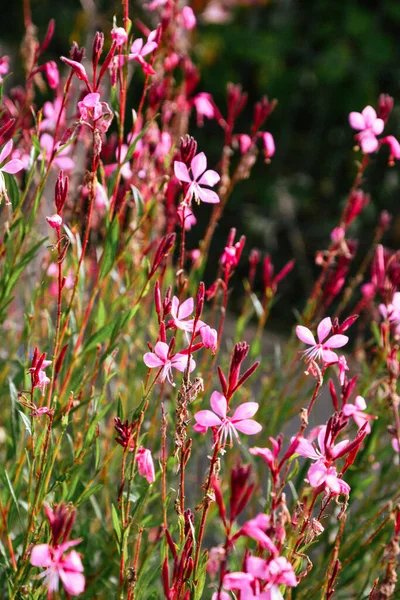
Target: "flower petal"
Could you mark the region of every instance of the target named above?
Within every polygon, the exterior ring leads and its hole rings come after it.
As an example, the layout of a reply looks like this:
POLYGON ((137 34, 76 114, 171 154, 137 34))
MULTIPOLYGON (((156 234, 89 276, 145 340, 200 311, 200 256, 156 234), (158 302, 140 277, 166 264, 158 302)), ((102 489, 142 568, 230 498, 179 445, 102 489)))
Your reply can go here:
POLYGON ((232 417, 232 422, 240 421, 244 419, 248 419, 254 416, 258 410, 259 404, 255 402, 246 402, 239 406, 235 411, 232 417))
POLYGON ((19 172, 20 171, 24 168, 24 166, 21 160, 17 159, 12 159, 1 168, 2 171, 10 174, 14 174, 19 172))
POLYGON ((204 427, 212 427, 221 425, 221 420, 216 414, 209 410, 201 410, 194 415, 194 418, 198 424, 204 427))
POLYGON ((71 595, 79 595, 84 591, 85 587, 85 579, 82 573, 70 572, 65 572, 61 567, 59 570, 60 577, 66 592, 71 595))
POLYGON ((372 127, 374 122, 377 118, 377 116, 376 112, 374 108, 370 106, 368 106, 363 109, 362 114, 365 124, 365 128, 372 127))
POLYGON ((154 350, 155 354, 159 357, 165 362, 168 358, 169 346, 164 342, 160 341, 156 343, 154 350))
MULTIPOLYGON (((181 372, 183 372, 186 370, 188 362, 188 356, 186 355, 180 354, 178 353, 172 358, 171 363, 173 367, 181 372)), ((190 357, 189 372, 191 372, 195 369, 196 365, 195 361, 191 358, 190 357)))
POLYGON ((179 307, 178 312, 178 319, 182 319, 186 318, 192 314, 194 309, 194 302, 193 298, 189 298, 183 302, 179 307))
POLYGON ((214 391, 211 396, 210 403, 211 407, 216 414, 220 416, 224 419, 226 418, 227 410, 227 401, 225 397, 220 393, 218 391, 214 391))
POLYGON ((349 123, 352 128, 356 130, 362 130, 366 128, 364 118, 362 114, 358 112, 351 112, 349 115, 349 123))
POLYGON ((317 462, 310 467, 308 471, 308 478, 309 482, 312 487, 318 487, 325 482, 325 480, 327 473, 327 469, 322 462, 317 462))
POLYGON ((322 351, 322 357, 324 362, 327 363, 337 363, 338 361, 338 357, 336 353, 330 350, 324 349, 322 351))
POLYGON ((312 333, 307 327, 300 325, 296 327, 296 334, 299 339, 303 342, 310 345, 316 345, 316 342, 314 337, 312 333))
POLYGON ((349 339, 347 336, 339 334, 335 334, 337 335, 334 335, 324 342, 324 347, 329 348, 338 348, 342 347, 348 343, 349 339))
POLYGON ((367 407, 365 399, 362 396, 358 395, 355 400, 355 405, 357 408, 357 409, 362 411, 366 410, 367 407))
POLYGON ((310 441, 302 437, 298 438, 299 442, 296 448, 295 452, 301 456, 317 460, 321 457, 319 455, 310 441))
POLYGON ((198 186, 197 192, 199 197, 202 202, 216 204, 220 202, 220 199, 217 193, 211 190, 198 186))
POLYGON ((330 318, 331 317, 325 317, 319 324, 317 330, 317 332, 319 343, 322 343, 331 331, 332 327, 332 322, 330 318))
POLYGON ((192 159, 191 164, 191 168, 193 176, 193 179, 197 181, 198 178, 203 174, 207 167, 207 159, 204 153, 205 152, 201 152, 198 154, 192 159))
POLYGON ((154 353, 149 352, 144 354, 143 360, 145 364, 148 368, 152 368, 159 367, 163 365, 164 365, 164 361, 158 357, 155 353, 154 353))
POLYGON ((174 173, 177 179, 184 182, 189 183, 192 181, 189 174, 187 167, 184 163, 179 161, 175 161, 174 164, 174 173))
POLYGON ((12 151, 13 145, 13 141, 10 139, 5 145, 1 151, 0 156, 0 164, 9 156, 12 151))
POLYGON ((382 119, 378 118, 374 121, 374 122, 372 126, 373 133, 376 135, 378 135, 382 133, 384 129, 384 122, 382 119))
POLYGON ((207 185, 211 187, 215 186, 220 180, 220 176, 216 171, 212 170, 207 170, 201 177, 199 181, 197 182, 201 185, 207 185))
POLYGON ((37 545, 32 549, 30 557, 30 561, 33 566, 48 567, 52 564, 52 556, 50 550, 50 546, 47 544, 41 544, 37 545))
POLYGON ((262 429, 262 425, 255 421, 251 419, 245 419, 234 423, 234 427, 239 431, 245 434, 249 435, 253 435, 259 433, 262 429))
POLYGON ((360 143, 362 150, 365 154, 369 154, 374 152, 378 149, 379 143, 378 145, 378 140, 376 138, 372 133, 367 132, 365 133, 358 134, 360 135, 360 143))

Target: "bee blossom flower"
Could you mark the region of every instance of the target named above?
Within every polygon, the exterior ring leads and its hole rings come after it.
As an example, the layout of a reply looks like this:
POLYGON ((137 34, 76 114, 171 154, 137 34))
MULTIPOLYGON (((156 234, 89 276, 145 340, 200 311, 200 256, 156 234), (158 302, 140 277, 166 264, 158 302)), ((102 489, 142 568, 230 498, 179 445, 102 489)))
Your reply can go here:
POLYGON ((195 28, 196 24, 196 18, 192 8, 189 6, 184 6, 181 13, 184 27, 188 30, 191 30, 195 28))
POLYGON ((149 485, 155 481, 155 476, 154 465, 152 457, 151 451, 143 447, 139 447, 136 456, 136 460, 138 464, 139 474, 147 479, 149 485))
POLYGON ((352 128, 360 132, 355 136, 360 145, 362 150, 366 155, 374 152, 379 148, 379 143, 376 136, 382 133, 384 128, 384 121, 378 117, 374 108, 370 106, 366 106, 361 113, 357 112, 351 112, 349 116, 349 123, 352 128))
MULTIPOLYGON (((142 38, 138 38, 132 43, 128 57, 128 61, 136 60, 141 66, 143 70, 146 75, 154 75, 155 73, 153 67, 144 60, 144 56, 148 55, 158 48, 158 43, 155 41, 158 34, 158 29, 151 31, 145 44, 144 43, 142 38)), ((124 61, 124 57, 120 56, 120 66, 124 61)))
POLYGON ((311 347, 303 352, 307 361, 321 360, 325 363, 337 363, 339 359, 336 353, 332 351, 332 348, 340 348, 347 344, 349 338, 344 335, 338 334, 328 337, 329 334, 332 330, 332 322, 330 317, 325 317, 319 324, 317 329, 318 343, 316 341, 311 331, 306 327, 300 325, 296 327, 296 334, 299 339, 311 347))
POLYGON ((217 345, 217 341, 218 335, 216 330, 207 325, 203 325, 200 329, 200 334, 204 347, 212 349, 213 352, 215 352, 217 345))
POLYGON ((359 428, 363 426, 366 422, 367 424, 365 431, 368 435, 371 431, 371 427, 369 421, 378 418, 364 412, 367 407, 365 400, 362 396, 358 395, 355 399, 354 405, 350 403, 346 403, 343 409, 343 414, 347 417, 352 417, 359 428))
POLYGON ((216 192, 203 187, 205 185, 213 188, 219 181, 220 177, 216 171, 212 170, 207 170, 207 159, 203 151, 192 159, 190 168, 191 176, 185 163, 178 161, 174 161, 174 172, 177 179, 184 183, 190 184, 185 196, 185 202, 189 203, 193 196, 197 203, 201 201, 208 203, 219 203, 220 200, 216 192))
POLYGON ((308 470, 308 481, 313 488, 317 488, 324 485, 326 493, 328 493, 349 495, 350 491, 350 486, 345 481, 338 477, 336 468, 332 466, 329 467, 324 464, 323 459, 314 463, 308 470))
MULTIPOLYGON (((158 368, 163 367, 160 376, 160 381, 163 382, 166 378, 173 386, 172 375, 172 368, 174 368, 181 372, 186 371, 188 359, 187 355, 180 354, 178 353, 170 357, 168 356, 169 350, 168 345, 164 342, 158 341, 154 348, 154 352, 149 352, 145 354, 143 358, 145 365, 149 368, 158 368)), ((194 360, 190 358, 189 372, 192 372, 195 368, 196 364, 194 360)))
MULTIPOLYGON (((10 159, 7 163, 0 167, 0 202, 4 195, 6 202, 7 206, 11 204, 8 194, 5 180, 4 173, 13 174, 17 173, 24 168, 22 161, 18 159, 10 159)), ((0 166, 9 157, 12 152, 13 146, 13 141, 9 140, 2 149, 0 153, 0 166)))
POLYGON ((261 431, 262 426, 252 418, 260 406, 255 402, 246 402, 239 406, 231 417, 227 416, 228 406, 226 398, 220 393, 214 390, 210 400, 212 411, 208 410, 201 410, 194 415, 196 422, 194 429, 200 433, 205 433, 210 428, 218 427, 218 439, 225 446, 229 437, 229 444, 232 444, 233 436, 239 441, 238 431, 249 435, 254 435, 261 431))
POLYGON ((111 31, 111 36, 112 40, 116 42, 116 44, 117 48, 121 47, 124 43, 125 44, 128 38, 128 34, 127 33, 123 27, 114 27, 111 31))
POLYGON ((55 214, 53 215, 45 217, 47 221, 52 228, 58 230, 56 231, 60 231, 60 228, 62 224, 62 218, 59 214, 55 214))
POLYGON ((81 539, 66 542, 54 548, 48 544, 35 545, 31 552, 30 561, 33 566, 47 568, 39 577, 44 578, 44 582, 48 586, 49 592, 57 592, 59 588, 59 584, 60 578, 66 592, 72 596, 76 596, 82 593, 85 588, 85 579, 83 573, 83 567, 81 559, 78 553, 74 550, 65 556, 64 553, 70 548, 79 544, 81 539))

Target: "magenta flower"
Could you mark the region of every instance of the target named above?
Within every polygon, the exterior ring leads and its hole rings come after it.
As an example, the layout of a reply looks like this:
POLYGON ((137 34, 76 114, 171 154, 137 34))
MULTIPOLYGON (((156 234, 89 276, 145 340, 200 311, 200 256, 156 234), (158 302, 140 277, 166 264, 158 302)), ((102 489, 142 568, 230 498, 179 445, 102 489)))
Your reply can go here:
POLYGON ((99 119, 102 113, 102 106, 100 102, 100 93, 89 93, 84 97, 82 101, 78 102, 78 107, 80 114, 81 119, 87 121, 91 119, 95 120, 99 119))
MULTIPOLYGON (((322 460, 335 460, 335 459, 349 443, 348 439, 344 440, 333 446, 329 444, 329 435, 327 440, 329 448, 329 457, 327 457, 328 452, 326 448, 325 441, 327 426, 323 426, 316 428, 312 431, 311 438, 318 432, 317 437, 319 449, 308 439, 301 436, 297 438, 298 442, 295 452, 302 456, 317 461, 322 460)), ((295 437, 290 440, 293 441, 295 437)))
POLYGON ((391 323, 396 325, 400 325, 400 292, 395 292, 392 299, 392 302, 386 306, 384 304, 380 304, 378 308, 381 314, 384 319, 388 319, 391 323))
POLYGON ((30 562, 34 566, 47 568, 40 576, 44 581, 50 592, 57 592, 59 587, 59 582, 60 578, 66 592, 72 596, 76 596, 82 593, 85 588, 85 579, 83 573, 83 565, 79 554, 74 550, 64 557, 63 554, 70 548, 79 544, 81 540, 78 539, 64 543, 53 548, 48 544, 44 544, 36 545, 31 551, 30 562))
MULTIPOLYGON (((178 353, 170 357, 168 356, 169 350, 168 344, 160 341, 155 344, 154 352, 149 352, 144 355, 143 359, 146 366, 150 368, 158 368, 162 367, 162 370, 160 374, 160 381, 163 382, 166 378, 173 386, 172 375, 172 368, 174 368, 181 372, 186 370, 188 359, 187 355, 180 354, 178 353)), ((195 361, 191 357, 190 359, 189 373, 193 371, 196 365, 195 361)))
POLYGON ((279 552, 277 548, 270 538, 266 533, 266 531, 270 525, 270 517, 260 512, 256 517, 246 522, 241 529, 239 533, 241 535, 245 535, 257 541, 261 546, 269 551, 273 556, 277 556, 279 552))
POLYGON ((314 463, 308 470, 308 481, 312 487, 317 488, 323 485, 327 493, 350 495, 350 486, 343 480, 338 477, 336 468, 332 466, 329 467, 321 460, 314 463))
POLYGON ((357 112, 351 112, 349 116, 349 123, 352 128, 361 132, 356 135, 356 137, 364 153, 367 154, 374 152, 378 149, 379 144, 376 135, 382 134, 384 127, 384 122, 382 119, 378 118, 376 112, 372 106, 366 106, 361 113, 357 112))
POLYGON ((216 171, 212 170, 207 170, 207 159, 203 151, 192 158, 190 170, 192 174, 191 176, 185 163, 178 161, 174 161, 174 172, 177 179, 184 183, 190 184, 185 196, 185 202, 189 203, 193 196, 197 203, 201 201, 208 203, 219 203, 220 199, 214 191, 203 187, 204 185, 213 187, 219 182, 220 177, 216 171))
POLYGON ((349 337, 339 334, 337 334, 327 338, 332 329, 332 323, 330 318, 326 316, 319 324, 317 329, 318 343, 316 341, 311 331, 307 328, 300 325, 296 327, 296 335, 301 341, 311 346, 311 347, 303 352, 308 361, 315 360, 321 360, 325 363, 335 363, 339 361, 337 354, 331 350, 334 348, 339 348, 344 346, 348 341, 349 337))
POLYGON ((149 485, 155 481, 155 476, 154 465, 152 457, 151 451, 143 447, 139 447, 137 451, 136 458, 138 464, 139 474, 147 479, 149 485))
POLYGON ((149 35, 146 43, 144 44, 142 38, 138 38, 132 43, 128 57, 128 61, 135 60, 141 65, 143 70, 146 75, 154 75, 155 73, 153 67, 144 60, 144 56, 145 56, 153 52, 158 47, 158 43, 155 40, 158 34, 158 30, 152 30, 149 35))
POLYGON ((71 67, 73 71, 78 78, 79 79, 85 82, 88 88, 91 89, 88 79, 88 77, 85 68, 80 62, 61 56, 60 59, 61 60, 66 64, 71 67))
POLYGON ((218 335, 216 329, 212 328, 207 325, 202 325, 199 330, 202 342, 205 348, 210 348, 214 353, 217 347, 217 343, 218 335))
POLYGON ((193 415, 196 421, 195 430, 201 433, 205 433, 208 428, 217 428, 218 439, 222 445, 226 445, 228 437, 230 446, 234 436, 240 443, 238 432, 244 433, 248 435, 253 435, 261 431, 262 426, 251 418, 257 411, 259 407, 258 403, 252 402, 247 402, 239 406, 235 411, 232 417, 227 416, 228 406, 226 398, 221 393, 214 391, 211 396, 210 403, 213 411, 207 410, 202 410, 193 415))
POLYGON ((215 116, 215 110, 211 94, 207 93, 201 92, 193 98, 193 104, 195 107, 197 114, 197 126, 203 126, 204 122, 204 117, 212 120, 215 116))
MULTIPOLYGON (((0 168, 0 202, 4 195, 7 205, 10 205, 11 203, 8 196, 5 179, 3 173, 14 174, 20 172, 24 167, 22 161, 18 159, 11 159, 2 166, 0 168)), ((0 153, 0 165, 2 165, 6 159, 10 156, 13 148, 13 141, 9 140, 2 149, 0 153)))
POLYGON ((47 221, 50 226, 58 231, 60 231, 60 230, 62 223, 62 218, 59 214, 55 214, 53 215, 45 217, 47 221))
POLYGON ((48 82, 51 89, 56 89, 58 86, 60 79, 59 73, 57 65, 54 61, 50 61, 45 64, 45 70, 48 82))
POLYGON ((177 213, 180 225, 186 229, 184 230, 190 230, 197 222, 197 220, 193 213, 189 207, 181 204, 177 209, 177 213))
POLYGON ((275 144, 274 139, 271 133, 267 132, 265 132, 261 133, 264 145, 264 152, 266 161, 270 161, 269 160, 275 153, 275 144))
POLYGON ((196 18, 192 8, 189 6, 184 6, 181 13, 184 27, 188 30, 191 30, 195 28, 196 24, 196 18))
POLYGON ((354 405, 350 403, 346 403, 343 409, 343 414, 347 417, 352 417, 359 428, 361 428, 366 422, 367 425, 365 430, 368 435, 371 431, 371 427, 369 421, 377 418, 376 416, 370 415, 364 412, 367 407, 365 400, 362 396, 358 395, 355 399, 354 405))

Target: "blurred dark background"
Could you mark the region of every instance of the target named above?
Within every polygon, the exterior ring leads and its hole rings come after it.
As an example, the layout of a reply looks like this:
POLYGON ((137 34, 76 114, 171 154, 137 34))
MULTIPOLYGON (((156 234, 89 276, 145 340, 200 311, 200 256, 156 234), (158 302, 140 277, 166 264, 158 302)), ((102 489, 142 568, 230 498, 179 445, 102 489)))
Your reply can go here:
MULTIPOLYGON (((301 310, 306 294, 319 270, 314 264, 315 250, 328 247, 330 232, 336 223, 356 170, 355 161, 361 157, 353 151, 353 133, 348 124, 348 113, 370 104, 376 107, 379 94, 384 92, 400 99, 400 3, 394 0, 336 2, 332 0, 280 0, 258 3, 248 0, 245 5, 230 0, 213 4, 227 19, 222 23, 208 23, 201 15, 207 14, 206 3, 199 0, 190 3, 198 18, 198 27, 194 33, 195 43, 194 61, 199 65, 202 77, 197 91, 210 92, 223 114, 226 107, 226 86, 228 82, 240 83, 250 96, 247 106, 240 119, 238 132, 247 132, 251 121, 253 104, 265 94, 279 101, 265 128, 274 135, 277 151, 269 165, 259 158, 250 179, 238 185, 229 203, 213 244, 212 253, 218 258, 231 226, 236 226, 239 234, 246 233, 247 241, 239 277, 246 277, 247 259, 252 246, 270 252, 278 268, 292 257, 296 257, 296 269, 283 285, 279 311, 275 310, 276 324, 293 322, 293 308, 301 310)), ((110 0, 31 0, 32 18, 42 37, 51 16, 56 18, 56 34, 50 49, 51 58, 67 53, 73 40, 85 45, 94 29, 110 30, 114 13, 121 20, 121 3, 110 0)), ((388 151, 384 148, 372 159, 363 188, 371 193, 372 201, 352 231, 359 240, 358 257, 368 250, 380 211, 385 208, 394 216, 393 226, 384 243, 397 248, 400 237, 399 190, 399 167, 387 167, 388 151)), ((23 36, 23 2, 19 1, 7 5, 7 16, 0 21, 0 38, 4 51, 15 48, 23 36)), ((220 158, 222 132, 215 122, 206 120, 203 128, 198 130, 194 116, 191 131, 214 166, 220 158)), ((136 3, 131 6, 131 17, 140 17, 149 25, 157 25, 157 15, 144 10, 143 5, 136 3)), ((192 232, 190 243, 194 247, 202 232, 209 213, 209 207, 201 207, 199 224, 192 232)), ((385 131, 400 136, 400 103, 393 111, 385 131)))

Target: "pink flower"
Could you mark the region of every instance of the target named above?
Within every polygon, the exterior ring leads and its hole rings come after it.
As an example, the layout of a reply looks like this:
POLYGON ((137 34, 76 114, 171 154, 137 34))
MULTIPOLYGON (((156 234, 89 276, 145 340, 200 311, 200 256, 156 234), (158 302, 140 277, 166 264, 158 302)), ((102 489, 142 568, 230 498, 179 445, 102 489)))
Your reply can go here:
MULTIPOLYGON (((7 205, 11 204, 8 194, 5 180, 4 173, 13 174, 17 173, 23 169, 23 164, 21 160, 17 159, 10 159, 7 163, 0 167, 0 202, 4 195, 7 205)), ((9 157, 12 151, 13 147, 13 141, 9 140, 2 149, 0 153, 0 165, 9 157)))
POLYGON ((350 491, 350 486, 343 480, 338 477, 336 468, 332 466, 328 467, 325 465, 323 461, 317 461, 308 469, 308 481, 312 487, 317 488, 323 485, 328 493, 349 495, 350 491))
POLYGON ((9 57, 7 56, 4 56, 0 57, 0 84, 3 80, 3 78, 2 76, 7 74, 9 69, 9 57))
POLYGON ((143 39, 139 38, 134 41, 131 46, 129 55, 128 56, 128 60, 136 60, 141 66, 143 70, 146 75, 154 75, 155 72, 151 65, 146 62, 143 57, 153 52, 158 47, 158 43, 155 40, 158 34, 158 30, 151 31, 145 44, 143 44, 143 39))
POLYGON ((57 592, 59 587, 59 580, 61 579, 64 588, 67 593, 73 596, 77 596, 83 592, 85 588, 85 579, 83 573, 83 567, 81 559, 79 555, 76 551, 72 551, 64 557, 62 556, 69 548, 79 544, 81 540, 73 540, 62 544, 54 548, 47 544, 36 545, 31 551, 30 562, 34 566, 47 568, 40 576, 44 581, 50 592, 57 592))
POLYGON ((212 187, 216 185, 220 180, 220 176, 213 170, 206 170, 207 166, 207 158, 202 151, 194 157, 191 162, 191 167, 192 176, 191 176, 185 163, 178 161, 174 161, 174 172, 178 180, 185 183, 190 184, 185 197, 185 202, 189 203, 193 196, 196 202, 202 201, 208 203, 219 203, 220 200, 217 194, 213 191, 203 187, 205 185, 212 187))
POLYGON ((60 228, 62 224, 62 218, 59 214, 55 214, 51 216, 47 216, 46 219, 50 226, 60 232, 60 228))
POLYGON ((275 154, 275 144, 274 139, 271 133, 267 132, 264 132, 261 134, 263 139, 264 145, 264 149, 265 157, 267 161, 275 154))
MULTIPOLYGON (((311 439, 317 434, 319 448, 318 450, 311 441, 301 436, 298 439, 298 444, 295 451, 299 455, 318 461, 322 459, 327 460, 334 460, 348 444, 349 440, 344 440, 333 446, 329 442, 329 435, 327 442, 328 442, 329 452, 327 452, 325 441, 327 426, 322 426, 314 429, 311 435, 311 439)), ((296 438, 292 438, 292 441, 296 438)))
POLYGON ((400 325, 400 292, 395 292, 392 299, 392 303, 391 303, 386 306, 384 304, 380 304, 378 308, 381 314, 384 319, 388 319, 391 323, 396 325, 400 325))
POLYGON ((364 412, 367 407, 365 400, 362 396, 358 395, 355 399, 354 405, 347 402, 343 408, 343 414, 347 417, 352 417, 359 428, 361 428, 366 422, 367 424, 365 431, 368 435, 371 431, 371 427, 369 421, 378 418, 364 412))
MULTIPOLYGON (((173 386, 172 375, 172 368, 174 368, 181 372, 186 371, 188 359, 187 355, 180 354, 178 353, 170 357, 168 356, 169 348, 165 342, 156 342, 154 352, 149 352, 144 355, 143 359, 146 366, 150 368, 158 368, 162 367, 162 370, 160 374, 160 381, 163 382, 166 378, 173 386)), ((195 361, 190 357, 190 363, 189 372, 193 371, 196 365, 195 361)))
POLYGON ((128 35, 124 28, 122 27, 114 27, 111 31, 111 36, 112 40, 116 42, 116 44, 117 48, 121 47, 124 43, 125 44, 128 39, 128 35))
POLYGON ((216 330, 212 328, 207 325, 200 326, 200 335, 205 348, 210 348, 214 352, 216 351, 218 335, 216 330))
POLYGON ((193 298, 189 298, 180 304, 178 297, 174 296, 172 300, 170 313, 172 317, 170 324, 175 327, 184 331, 191 332, 193 331, 193 327, 194 319, 187 319, 193 313, 194 309, 194 302, 193 298))
MULTIPOLYGON (((51 131, 55 129, 57 122, 62 106, 62 97, 56 97, 53 103, 49 102, 45 102, 43 106, 43 113, 46 118, 41 121, 39 130, 42 131, 47 129, 51 131)), ((60 120, 60 125, 63 126, 65 122, 65 109, 64 107, 60 120)))
POLYGON ((194 13, 191 7, 187 6, 183 7, 183 8, 181 13, 183 21, 184 26, 187 30, 191 30, 195 28, 196 24, 196 18, 194 13))
POLYGON ((90 86, 85 68, 82 64, 76 61, 69 59, 65 57, 61 56, 60 59, 61 60, 66 64, 71 67, 78 78, 79 79, 85 82, 88 88, 90 89, 90 86))
POLYGON ((240 134, 238 136, 240 152, 244 154, 249 150, 252 145, 252 141, 250 136, 246 134, 240 134))
POLYGON ((346 359, 344 356, 340 356, 338 360, 339 378, 340 385, 343 386, 345 382, 345 372, 349 370, 346 359))
MULTIPOLYGON (((64 171, 69 171, 74 168, 75 164, 72 158, 68 157, 71 147, 66 147, 60 151, 57 150, 57 144, 54 149, 57 151, 53 160, 52 163, 64 171)), ((44 133, 40 138, 40 145, 44 152, 44 157, 47 163, 49 162, 53 152, 54 139, 49 133, 44 133)), ((38 158, 42 160, 43 156, 41 153, 38 158)))
POLYGON ((153 483, 155 480, 155 476, 154 465, 152 457, 151 451, 143 447, 139 447, 137 451, 136 458, 140 475, 146 477, 149 484, 153 483))
POLYGON ((203 126, 204 122, 204 117, 211 119, 215 117, 215 109, 212 100, 211 94, 202 92, 193 98, 193 105, 195 106, 197 114, 197 126, 203 126))
POLYGON ((82 101, 78 102, 78 108, 80 113, 81 119, 86 121, 99 119, 102 113, 102 107, 100 101, 100 93, 88 93, 82 101))
POLYGON ((272 555, 276 556, 280 553, 270 537, 266 533, 267 528, 270 526, 270 517, 260 512, 256 517, 246 522, 240 530, 240 535, 245 535, 254 539, 264 548, 268 550, 272 555))
POLYGON ((57 65, 54 61, 50 61, 45 64, 45 70, 48 82, 51 89, 56 89, 58 86, 60 78, 58 69, 57 65))
POLYGON ((374 152, 378 149, 378 141, 375 136, 382 133, 384 128, 384 122, 382 119, 378 118, 376 112, 373 107, 368 106, 363 109, 362 113, 355 112, 351 112, 349 116, 349 122, 351 127, 356 130, 360 131, 360 133, 356 135, 356 137, 364 153, 367 154, 374 152))
POLYGON ((181 204, 177 209, 178 216, 181 227, 185 227, 185 230, 190 230, 192 226, 196 224, 197 220, 193 213, 189 207, 181 204))
POLYGON ((199 432, 204 433, 211 427, 217 427, 218 438, 222 445, 226 445, 228 437, 231 445, 233 436, 239 441, 238 431, 250 435, 254 435, 261 431, 262 427, 259 423, 251 419, 257 411, 259 407, 258 403, 252 402, 247 402, 239 406, 235 411, 232 417, 227 416, 228 406, 226 398, 221 393, 214 391, 211 396, 210 402, 213 412, 209 410, 201 410, 194 415, 197 424, 194 429, 199 432))
POLYGON ((320 323, 317 328, 318 342, 317 344, 311 331, 307 328, 300 325, 296 327, 296 335, 301 341, 311 346, 308 350, 303 351, 304 354, 307 360, 321 360, 325 363, 334 363, 338 362, 338 357, 336 353, 332 351, 332 348, 339 348, 344 346, 348 341, 348 337, 340 334, 334 335, 326 339, 332 329, 332 323, 330 318, 326 316, 320 323))

